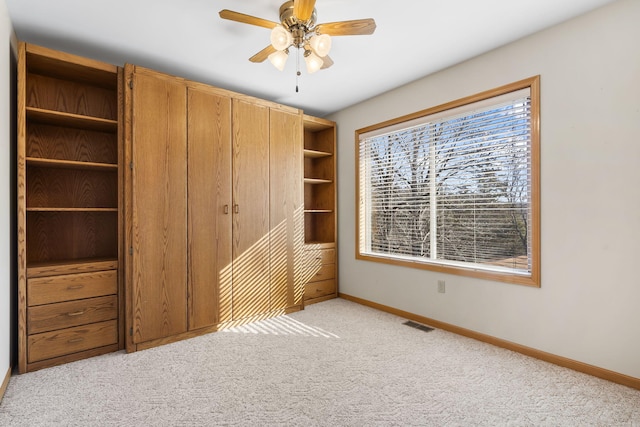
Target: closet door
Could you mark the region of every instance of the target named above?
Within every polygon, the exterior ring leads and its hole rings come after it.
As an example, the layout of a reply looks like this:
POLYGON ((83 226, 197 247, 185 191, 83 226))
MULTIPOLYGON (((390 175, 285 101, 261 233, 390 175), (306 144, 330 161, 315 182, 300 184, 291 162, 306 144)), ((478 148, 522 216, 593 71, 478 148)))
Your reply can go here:
POLYGON ((230 320, 230 304, 232 269, 231 235, 232 229, 231 200, 231 101, 229 97, 219 95, 212 91, 189 88, 188 93, 188 284, 189 330, 215 325, 221 321, 230 320), (221 297, 223 298, 222 305, 218 305, 221 297), (220 307, 225 308, 221 314, 220 307))
POLYGON ((303 164, 302 127, 302 114, 298 111, 294 112, 272 109, 270 117, 270 266, 271 310, 282 309, 302 304, 304 286, 296 269, 296 261, 300 267, 302 250, 304 241, 303 182, 302 168, 303 164))
POLYGON ((233 103, 233 266, 232 319, 238 319, 268 312, 270 307, 269 225, 269 107, 240 100, 234 98, 233 103))
POLYGON ((186 85, 180 80, 136 67, 136 71, 132 77, 132 196, 132 248, 131 306, 133 343, 138 343, 178 334, 187 331, 187 169, 186 85))

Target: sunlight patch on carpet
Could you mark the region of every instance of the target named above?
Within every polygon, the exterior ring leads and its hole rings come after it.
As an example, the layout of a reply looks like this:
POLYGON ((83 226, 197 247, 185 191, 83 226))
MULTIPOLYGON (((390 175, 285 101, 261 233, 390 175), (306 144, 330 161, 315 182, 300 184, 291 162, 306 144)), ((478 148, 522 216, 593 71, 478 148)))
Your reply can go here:
POLYGON ((309 336, 325 338, 340 338, 337 335, 317 327, 307 325, 301 322, 287 316, 279 316, 222 330, 221 332, 225 332, 249 334, 287 335, 294 335, 309 336))

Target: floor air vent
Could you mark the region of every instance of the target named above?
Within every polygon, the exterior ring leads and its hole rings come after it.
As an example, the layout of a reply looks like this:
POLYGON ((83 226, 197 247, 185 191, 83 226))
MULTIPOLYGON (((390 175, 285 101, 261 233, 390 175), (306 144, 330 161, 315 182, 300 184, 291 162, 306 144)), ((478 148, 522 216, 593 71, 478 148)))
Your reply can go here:
POLYGON ((430 327, 411 321, 407 321, 402 324, 421 330, 425 332, 429 332, 434 330, 435 329, 430 327))

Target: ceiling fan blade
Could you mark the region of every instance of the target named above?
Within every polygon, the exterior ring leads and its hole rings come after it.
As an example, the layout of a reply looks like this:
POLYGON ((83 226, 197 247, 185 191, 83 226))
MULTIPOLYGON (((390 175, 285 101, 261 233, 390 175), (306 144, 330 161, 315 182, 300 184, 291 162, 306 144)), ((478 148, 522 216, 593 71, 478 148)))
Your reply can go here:
POLYGON ((368 18, 369 19, 364 19, 327 23, 316 25, 316 31, 320 34, 327 34, 331 36, 358 35, 368 35, 373 34, 376 28, 376 24, 374 19, 368 18))
POLYGON ((218 12, 221 18, 248 24, 258 26, 264 27, 269 29, 273 29, 278 23, 253 16, 244 14, 229 10, 225 9, 218 12))
POLYGON ((307 21, 311 18, 313 11, 315 7, 316 0, 294 0, 294 7, 293 14, 298 20, 303 22, 307 21))
POLYGON ((323 58, 323 64, 321 67, 321 69, 325 69, 331 67, 334 63, 332 59, 331 59, 328 55, 323 58))
POLYGON ((249 59, 251 62, 258 63, 265 61, 268 57, 268 56, 273 53, 277 51, 276 50, 272 45, 270 45, 265 48, 259 52, 257 53, 249 59))

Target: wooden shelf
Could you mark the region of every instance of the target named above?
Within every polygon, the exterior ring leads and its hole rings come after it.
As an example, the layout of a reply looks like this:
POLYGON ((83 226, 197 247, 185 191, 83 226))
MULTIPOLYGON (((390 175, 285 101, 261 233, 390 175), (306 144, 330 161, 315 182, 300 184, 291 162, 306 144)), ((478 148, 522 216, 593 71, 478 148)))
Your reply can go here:
POLYGON ((328 157, 332 156, 332 153, 328 152, 313 150, 308 149, 304 149, 304 157, 309 158, 319 158, 328 157))
POLYGON ((62 168, 86 170, 94 170, 117 171, 119 165, 115 164, 88 162, 64 160, 48 159, 31 157, 27 157, 26 160, 27 165, 43 167, 62 168))
POLYGON ((304 210, 304 213, 333 213, 333 210, 315 209, 307 209, 309 210, 304 210))
POLYGON ((333 182, 334 181, 326 179, 308 178, 304 178, 304 183, 307 184, 317 185, 322 184, 329 184, 333 182))
POLYGON ((22 124, 16 142, 17 226, 17 313, 18 371, 23 373, 123 348, 123 327, 119 315, 121 307, 122 228, 122 177, 119 169, 122 157, 121 106, 123 92, 121 70, 116 66, 21 42, 18 46, 18 67, 17 122, 22 124), (73 319, 58 315, 61 306, 79 306, 92 310, 107 309, 109 320, 96 311, 73 319), (81 301, 104 295, 112 295, 104 307, 81 301), (63 337, 81 337, 84 342, 70 346, 63 337))
POLYGON ((118 258, 113 258, 95 258, 73 259, 69 259, 46 262, 31 263, 27 265, 27 278, 67 274, 107 270, 118 269, 118 258))
POLYGON ((105 132, 117 132, 118 124, 117 120, 113 120, 96 117, 80 115, 32 107, 26 107, 27 119, 46 124, 58 126, 66 126, 76 128, 93 130, 105 132))
POLYGON ((118 208, 68 208, 46 207, 28 207, 26 212, 118 212, 118 208))
POLYGON ((117 74, 118 70, 117 66, 86 58, 70 54, 52 50, 44 47, 33 45, 26 45, 26 57, 29 71, 37 74, 53 76, 62 79, 72 80, 107 88, 115 91, 117 88, 117 74))
POLYGON ((335 248, 335 242, 329 241, 323 241, 314 240, 310 241, 305 241, 304 245, 306 250, 311 250, 324 249, 335 248))

